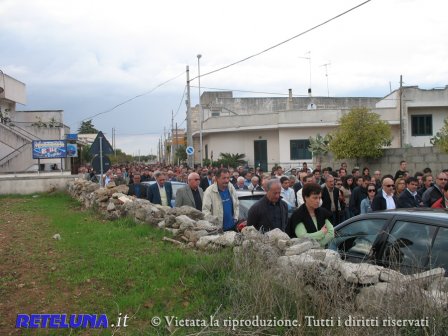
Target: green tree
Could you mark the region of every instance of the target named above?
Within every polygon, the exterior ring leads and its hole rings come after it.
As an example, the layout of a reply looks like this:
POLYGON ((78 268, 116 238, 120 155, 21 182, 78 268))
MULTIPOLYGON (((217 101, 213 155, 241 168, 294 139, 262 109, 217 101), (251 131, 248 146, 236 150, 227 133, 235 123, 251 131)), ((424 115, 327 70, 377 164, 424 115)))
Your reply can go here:
POLYGON ((370 111, 366 108, 355 108, 345 115, 342 116, 339 121, 339 126, 336 131, 332 133, 332 137, 329 143, 329 150, 334 153, 336 159, 356 159, 357 165, 360 158, 375 158, 383 156, 383 147, 390 146, 392 138, 391 128, 388 123, 380 119, 379 115, 370 111))
POLYGON ((220 153, 220 157, 217 162, 217 165, 220 166, 222 165, 227 167, 231 167, 235 168, 240 165, 243 165, 247 162, 243 159, 245 158, 245 154, 241 154, 237 153, 236 154, 226 153, 220 153))
POLYGON ((315 138, 309 136, 310 146, 308 147, 309 151, 314 155, 312 156, 317 158, 317 162, 320 163, 322 162, 322 157, 329 153, 329 144, 331 140, 331 134, 327 134, 323 137, 318 133, 315 138))
POLYGON ((112 164, 123 164, 128 163, 133 161, 133 157, 132 156, 127 154, 120 149, 117 148, 113 154, 108 155, 112 164))
POLYGON ((178 146, 174 153, 174 164, 176 164, 179 162, 183 162, 187 161, 186 146, 184 145, 178 145, 178 146))
POLYGON ((98 130, 94 128, 94 125, 92 124, 92 120, 86 120, 88 121, 83 121, 82 120, 81 125, 78 130, 78 134, 94 134, 98 133, 98 130))
POLYGON ((442 151, 448 153, 448 118, 445 118, 444 122, 444 126, 436 134, 433 138, 430 139, 431 144, 432 144, 437 147, 442 151))
POLYGON ((81 147, 80 154, 81 162, 82 164, 91 163, 91 161, 93 157, 90 152, 90 145, 86 145, 81 147))

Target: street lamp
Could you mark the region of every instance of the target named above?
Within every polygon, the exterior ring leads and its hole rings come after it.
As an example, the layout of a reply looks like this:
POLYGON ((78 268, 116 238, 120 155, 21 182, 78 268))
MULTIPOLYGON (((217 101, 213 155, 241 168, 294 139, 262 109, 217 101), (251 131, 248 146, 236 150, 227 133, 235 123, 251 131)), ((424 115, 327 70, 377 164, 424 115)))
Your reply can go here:
POLYGON ((198 83, 199 107, 200 127, 200 147, 199 151, 200 157, 200 164, 202 168, 203 162, 203 150, 202 152, 203 144, 203 115, 201 103, 201 91, 200 72, 200 58, 203 56, 200 54, 197 55, 198 63, 198 83))

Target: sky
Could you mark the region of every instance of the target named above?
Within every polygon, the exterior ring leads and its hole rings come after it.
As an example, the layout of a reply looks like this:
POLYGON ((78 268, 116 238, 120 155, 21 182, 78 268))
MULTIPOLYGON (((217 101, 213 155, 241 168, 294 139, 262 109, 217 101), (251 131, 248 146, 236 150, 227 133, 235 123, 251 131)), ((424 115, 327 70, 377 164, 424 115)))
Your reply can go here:
POLYGON ((197 105, 199 95, 197 75, 199 53, 202 92, 211 88, 233 90, 236 97, 284 96, 290 88, 296 96, 306 95, 310 83, 314 96, 382 97, 399 87, 400 74, 405 85, 415 85, 426 90, 448 86, 448 3, 443 0, 373 0, 313 30, 308 30, 361 4, 363 0, 324 0, 302 1, 235 0, 221 1, 199 0, 174 0, 158 1, 136 0, 121 1, 111 0, 0 0, 0 70, 26 84, 27 104, 17 106, 17 110, 64 110, 64 122, 75 134, 82 120, 92 118, 93 125, 110 137, 114 127, 116 131, 116 146, 129 154, 157 154, 157 144, 161 136, 171 128, 172 114, 179 128, 186 127, 185 89, 186 85, 186 65, 190 69, 192 105, 197 105), (295 36, 289 41, 248 60, 211 74, 206 74, 274 46, 295 36))

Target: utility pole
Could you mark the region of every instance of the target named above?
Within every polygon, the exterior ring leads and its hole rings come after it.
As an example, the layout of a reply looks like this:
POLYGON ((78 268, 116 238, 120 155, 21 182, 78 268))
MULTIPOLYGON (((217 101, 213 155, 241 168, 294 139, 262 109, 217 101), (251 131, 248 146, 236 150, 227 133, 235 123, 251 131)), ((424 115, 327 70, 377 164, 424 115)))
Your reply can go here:
MULTIPOLYGON (((190 87, 189 70, 189 66, 186 66, 187 86, 187 98, 186 102, 187 108, 187 146, 193 146, 192 131, 191 113, 190 94, 190 87)), ((193 167, 193 156, 188 154, 187 159, 187 163, 189 167, 193 167)))
POLYGON ((176 129, 175 135, 176 141, 175 148, 175 152, 177 152, 179 143, 178 142, 178 130, 177 123, 176 121, 176 126, 175 131, 176 129))
POLYGON ((200 69, 200 58, 203 56, 200 54, 197 55, 198 61, 198 89, 199 103, 198 103, 200 118, 200 144, 199 148, 200 160, 200 165, 202 168, 203 162, 203 112, 201 102, 201 85, 200 78, 201 80, 200 69))
POLYGON ((400 148, 403 148, 403 127, 402 108, 402 85, 403 87, 402 75, 400 75, 400 80, 399 99, 399 107, 400 125, 400 148))
POLYGON ((116 149, 115 134, 116 131, 115 128, 112 128, 112 145, 114 152, 114 156, 116 160, 116 149))
POLYGON ((171 134, 171 164, 174 164, 174 113, 172 109, 172 111, 171 134))

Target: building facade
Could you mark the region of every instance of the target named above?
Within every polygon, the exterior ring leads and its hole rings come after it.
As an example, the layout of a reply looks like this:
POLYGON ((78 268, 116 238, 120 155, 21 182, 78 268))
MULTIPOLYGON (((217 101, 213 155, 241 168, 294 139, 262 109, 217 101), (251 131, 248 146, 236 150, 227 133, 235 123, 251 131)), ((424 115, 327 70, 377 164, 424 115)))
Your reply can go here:
MULTIPOLYGON (((288 97, 252 98, 234 98, 232 92, 204 92, 201 97, 201 104, 203 112, 203 158, 217 160, 221 153, 245 153, 249 166, 261 166, 265 172, 277 164, 287 167, 299 166, 304 162, 311 163, 313 158, 308 149, 310 137, 314 137, 318 134, 324 135, 337 129, 339 118, 354 108, 365 107, 380 115, 381 119, 388 122, 391 127, 393 138, 391 148, 431 146, 430 139, 443 125, 444 118, 448 117, 448 87, 443 89, 423 90, 416 87, 405 87, 384 97, 346 97, 342 98, 326 97, 293 97, 290 89, 288 97)), ((197 106, 192 109, 192 120, 193 142, 195 149, 195 163, 199 163, 199 110, 197 106)))
POLYGON ((63 110, 25 111, 16 111, 17 104, 26 104, 26 88, 25 84, 1 72, 2 77, 0 81, 0 115, 1 119, 0 126, 0 173, 5 173, 43 170, 50 170, 50 167, 56 164, 60 168, 69 169, 70 160, 63 160, 61 165, 61 159, 48 159, 40 161, 41 167, 38 166, 38 160, 32 158, 32 140, 58 140, 65 139, 66 134, 70 131, 68 127, 63 124, 63 110))

